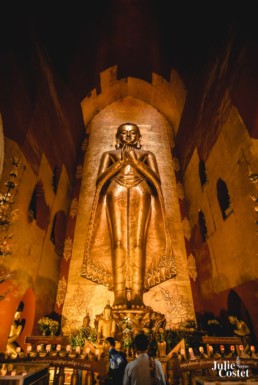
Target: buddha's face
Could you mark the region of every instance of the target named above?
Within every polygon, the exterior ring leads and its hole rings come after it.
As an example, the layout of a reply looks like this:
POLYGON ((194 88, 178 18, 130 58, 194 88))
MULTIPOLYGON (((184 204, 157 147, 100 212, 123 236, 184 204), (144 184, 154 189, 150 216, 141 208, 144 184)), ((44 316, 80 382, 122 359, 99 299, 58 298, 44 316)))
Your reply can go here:
POLYGON ((89 326, 90 322, 90 318, 87 316, 86 315, 83 321, 83 326, 85 327, 89 326))
POLYGON ((138 126, 133 124, 124 124, 119 127, 117 133, 117 138, 121 144, 132 145, 132 146, 136 145, 140 138, 140 132, 138 126))
POLYGON ((229 316, 228 318, 231 324, 236 324, 237 322, 237 321, 236 317, 232 316, 229 316))
POLYGON ((16 311, 15 316, 14 314, 14 319, 16 322, 19 318, 20 320, 21 312, 20 311, 16 311))
POLYGON ((110 318, 111 316, 111 309, 109 308, 105 308, 104 310, 104 314, 105 318, 110 318))

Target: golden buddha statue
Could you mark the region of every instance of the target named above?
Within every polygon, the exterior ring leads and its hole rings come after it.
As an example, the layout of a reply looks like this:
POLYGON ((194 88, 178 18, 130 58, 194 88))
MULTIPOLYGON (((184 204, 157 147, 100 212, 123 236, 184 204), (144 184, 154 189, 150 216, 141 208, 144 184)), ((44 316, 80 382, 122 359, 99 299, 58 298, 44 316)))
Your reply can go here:
POLYGON ((87 312, 84 318, 83 319, 83 326, 81 326, 85 329, 90 328, 90 316, 88 312, 87 312))
POLYGON ((151 151, 141 150, 141 135, 139 127, 132 123, 125 123, 118 127, 116 135, 116 150, 107 151, 102 154, 96 182, 96 192, 93 204, 83 266, 81 275, 96 282, 106 285, 113 291, 115 297, 113 308, 143 308, 143 293, 149 288, 165 280, 175 276, 175 271, 169 235, 166 224, 164 204, 161 188, 161 182, 155 155, 151 151), (104 250, 110 249, 110 255, 112 263, 111 275, 107 269, 100 266, 104 259, 97 242, 99 229, 103 229, 105 220, 107 224, 107 231, 101 233, 102 243, 107 239, 107 245, 104 250), (155 252, 156 265, 151 264, 146 274, 146 246, 151 227, 151 247, 155 252), (93 248, 95 242, 95 255, 101 255, 102 259, 98 263, 94 262, 94 255, 93 248))
POLYGON ((233 325, 234 325, 235 329, 233 331, 234 335, 241 338, 245 349, 246 351, 249 347, 249 342, 250 330, 246 323, 242 320, 239 320, 236 316, 232 315, 231 314, 228 318, 230 323, 233 325))
POLYGON ((6 347, 7 353, 11 354, 12 358, 16 358, 17 356, 17 352, 16 350, 19 346, 16 341, 17 339, 20 335, 23 329, 24 323, 24 319, 23 322, 20 318, 24 307, 24 303, 22 302, 21 302, 18 307, 15 313, 13 322, 11 326, 6 347))
POLYGON ((113 317, 112 313, 112 309, 109 303, 110 302, 108 302, 104 309, 103 313, 102 315, 98 315, 96 319, 97 325, 97 341, 99 342, 104 340, 108 337, 112 337, 115 338, 116 330, 116 321, 113 317))

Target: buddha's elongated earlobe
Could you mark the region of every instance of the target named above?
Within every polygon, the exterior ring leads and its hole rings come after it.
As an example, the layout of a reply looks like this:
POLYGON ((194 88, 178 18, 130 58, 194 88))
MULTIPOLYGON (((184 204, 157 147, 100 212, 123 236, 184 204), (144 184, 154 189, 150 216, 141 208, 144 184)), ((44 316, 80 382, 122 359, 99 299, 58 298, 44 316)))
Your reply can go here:
POLYGON ((116 138, 116 143, 115 147, 116 149, 120 149, 121 148, 121 144, 118 138, 116 138))
POLYGON ((142 147, 140 143, 141 139, 141 138, 140 136, 136 144, 136 148, 139 149, 142 147))

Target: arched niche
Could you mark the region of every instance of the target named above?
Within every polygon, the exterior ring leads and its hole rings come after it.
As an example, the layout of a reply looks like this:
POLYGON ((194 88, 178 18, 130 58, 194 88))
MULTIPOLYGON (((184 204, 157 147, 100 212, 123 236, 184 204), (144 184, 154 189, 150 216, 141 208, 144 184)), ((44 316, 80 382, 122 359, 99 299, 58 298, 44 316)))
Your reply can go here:
POLYGON ((49 223, 50 219, 50 209, 46 202, 45 191, 43 183, 40 179, 36 184, 31 197, 30 203, 28 209, 28 216, 29 220, 35 220, 38 226, 42 229, 46 229, 49 223))
POLYGON ((14 317, 16 311, 21 301, 24 303, 23 311, 20 318, 24 320, 24 326, 22 332, 18 338, 17 341, 23 350, 26 350, 25 337, 31 335, 33 328, 35 313, 35 295, 32 288, 28 288, 26 292, 22 294, 19 294, 22 290, 20 286, 15 283, 16 282, 9 282, 3 283, 1 287, 3 290, 8 292, 8 294, 4 300, 0 302, 0 316, 2 320, 1 324, 0 333, 0 351, 5 351, 6 346, 9 333, 14 317))
POLYGON ((231 205, 231 200, 228 189, 227 185, 223 179, 219 178, 216 185, 217 187, 217 195, 218 201, 223 219, 224 220, 233 212, 232 203, 231 205))
POLYGON ((228 314, 230 315, 234 315, 240 320, 241 320, 245 321, 251 332, 251 338, 253 342, 256 340, 254 328, 249 312, 243 300, 240 296, 236 291, 232 289, 232 290, 229 291, 227 302, 228 310, 228 314))
MULTIPOLYGON (((82 324, 83 314, 81 314, 81 306, 76 309, 76 303, 73 299, 75 295, 77 302, 84 303, 94 320, 95 315, 101 313, 108 300, 113 304, 113 293, 102 284, 80 277, 80 269, 82 265, 88 228, 95 191, 97 174, 100 160, 102 153, 115 148, 116 141, 115 136, 118 126, 122 123, 128 122, 136 123, 140 128, 142 136, 141 144, 143 149, 151 151, 156 155, 160 174, 168 223, 169 232, 171 236, 173 252, 177 267, 177 276, 176 280, 172 278, 150 289, 144 296, 144 302, 146 306, 150 306, 154 310, 168 315, 167 323, 168 327, 181 322, 185 319, 195 319, 190 281, 187 268, 187 259, 184 236, 182 229, 180 211, 177 192, 177 183, 174 170, 171 150, 174 146, 174 129, 164 115, 153 106, 137 97, 127 96, 118 98, 104 107, 97 114, 92 114, 93 118, 87 125, 86 133, 88 138, 87 149, 85 153, 74 236, 72 241, 73 246, 70 264, 67 291, 62 314, 71 322, 63 332, 68 334, 68 329, 78 327, 82 324), (70 307, 72 302, 75 307, 70 307)), ((101 264, 105 264, 110 256, 101 253, 101 264)))
POLYGON ((51 242, 55 245, 55 250, 58 255, 61 256, 63 251, 65 235, 66 223, 66 216, 63 210, 59 210, 55 215, 53 220, 51 232, 50 237, 51 242))

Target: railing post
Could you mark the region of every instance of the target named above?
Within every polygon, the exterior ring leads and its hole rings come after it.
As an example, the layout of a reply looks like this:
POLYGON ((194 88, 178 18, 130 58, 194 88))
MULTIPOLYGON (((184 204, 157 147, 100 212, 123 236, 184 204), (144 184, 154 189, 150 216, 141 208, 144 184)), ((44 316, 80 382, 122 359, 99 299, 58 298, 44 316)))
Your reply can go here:
POLYGON ((54 367, 53 381, 53 385, 58 385, 58 378, 57 367, 54 367))
POLYGON ((86 380, 86 385, 93 385, 93 381, 94 377, 92 371, 87 371, 86 380))
POLYGON ((86 370, 82 370, 81 373, 81 385, 87 385, 87 372, 86 370))
POLYGON ((64 367, 62 365, 60 368, 59 366, 59 371, 57 377, 57 384, 60 385, 64 385, 65 379, 64 367))
POLYGON ((79 376, 78 369, 74 368, 76 369, 73 369, 73 372, 71 376, 71 381, 70 385, 78 385, 79 383, 79 376))

